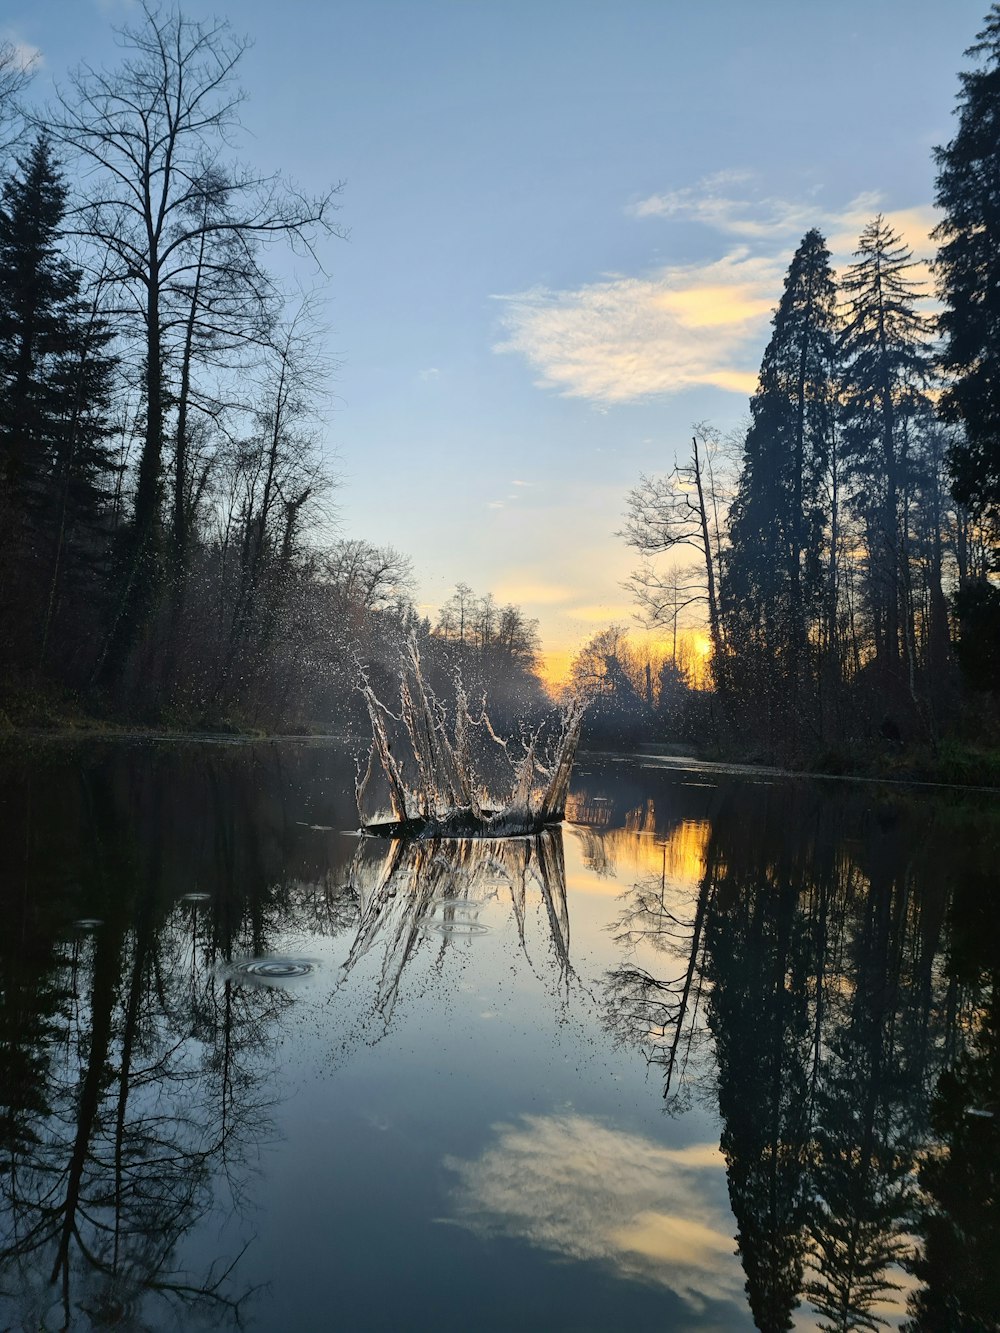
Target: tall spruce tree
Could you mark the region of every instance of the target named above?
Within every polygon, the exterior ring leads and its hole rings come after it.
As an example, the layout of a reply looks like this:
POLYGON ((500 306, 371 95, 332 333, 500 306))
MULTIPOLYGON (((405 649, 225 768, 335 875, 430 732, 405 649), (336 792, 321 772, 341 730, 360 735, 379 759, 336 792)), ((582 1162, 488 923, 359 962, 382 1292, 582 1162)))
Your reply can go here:
POLYGON ((836 368, 836 292, 825 240, 817 229, 808 231, 792 259, 761 367, 758 387, 750 405, 752 421, 746 437, 740 480, 730 516, 731 549, 726 560, 722 585, 723 611, 737 676, 743 673, 760 684, 762 669, 777 703, 783 706, 799 696, 810 633, 821 607, 825 518, 821 494, 833 436, 836 368), (740 673, 741 661, 749 671, 740 673))
POLYGON ((843 387, 842 402, 844 469, 853 507, 860 522, 866 553, 865 589, 876 660, 886 680, 899 677, 905 625, 901 619, 904 587, 902 513, 909 482, 909 453, 915 422, 928 411, 925 389, 930 375, 929 323, 915 308, 922 291, 910 275, 913 255, 880 214, 862 230, 854 262, 842 279, 847 307, 841 343, 843 387))
POLYGON ((92 582, 107 541, 102 534, 105 494, 112 467, 106 436, 106 410, 114 364, 106 349, 111 336, 105 321, 81 297, 81 274, 63 255, 61 230, 68 194, 47 140, 39 138, 0 192, 0 483, 4 521, 3 570, 10 659, 21 666, 35 666, 46 648, 63 589, 82 579, 92 582))
POLYGON ((1000 4, 993 4, 975 44, 964 53, 979 63, 977 68, 960 73, 961 89, 958 99, 959 130, 949 145, 934 150, 938 169, 936 201, 945 214, 933 235, 941 243, 936 265, 939 291, 944 307, 938 321, 944 338, 941 362, 950 379, 939 403, 944 418, 962 423, 965 437, 952 448, 950 461, 956 496, 990 524, 996 544, 1000 547, 1000 4))

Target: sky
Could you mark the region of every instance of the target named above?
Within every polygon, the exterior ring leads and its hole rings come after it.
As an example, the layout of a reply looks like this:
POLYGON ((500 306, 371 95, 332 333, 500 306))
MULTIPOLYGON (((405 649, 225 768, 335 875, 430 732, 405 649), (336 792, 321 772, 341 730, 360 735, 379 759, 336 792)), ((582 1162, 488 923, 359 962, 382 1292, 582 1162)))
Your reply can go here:
MULTIPOLYGON (((950 139, 962 54, 981 26, 988 0, 701 0, 246 0, 186 0, 191 18, 224 17, 253 43, 241 63, 245 133, 238 151, 259 170, 279 170, 311 192, 342 181, 337 222, 348 236, 323 243, 323 273, 298 265, 295 280, 320 291, 331 373, 322 434, 339 479, 339 532, 401 549, 413 559, 419 607, 431 616, 460 580, 538 618, 550 675, 558 676, 577 647, 611 622, 630 623, 635 609, 622 585, 635 561, 620 538, 626 495, 644 473, 668 472, 698 421, 732 432, 744 418, 791 253, 810 226, 824 231, 838 267, 847 264, 863 224, 881 210, 921 258, 932 254, 933 147, 950 139)), ((138 14, 133 0, 3 0, 0 33, 38 55, 34 97, 41 102, 77 63, 114 67, 120 57, 113 30, 138 14)))

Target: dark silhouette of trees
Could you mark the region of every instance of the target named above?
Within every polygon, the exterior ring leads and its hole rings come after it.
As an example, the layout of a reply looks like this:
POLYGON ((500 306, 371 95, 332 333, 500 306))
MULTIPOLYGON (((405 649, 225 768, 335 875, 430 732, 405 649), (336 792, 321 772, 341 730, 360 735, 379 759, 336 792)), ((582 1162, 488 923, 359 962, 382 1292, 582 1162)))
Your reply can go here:
POLYGON ((943 305, 938 324, 945 338, 940 360, 948 378, 939 405, 945 419, 961 423, 964 435, 954 442, 949 458, 957 497, 991 525, 995 541, 1000 541, 1000 346, 996 333, 1000 310, 1000 214, 998 210, 998 179, 1000 175, 1000 138, 996 132, 1000 108, 1000 6, 993 3, 975 43, 965 53, 977 67, 960 72, 961 91, 958 98, 958 132, 948 145, 934 149, 938 168, 936 202, 945 214, 933 234, 940 244, 935 269, 943 305))
POLYGON ((834 446, 837 375, 836 291, 824 238, 814 229, 807 233, 793 258, 773 321, 773 332, 762 362, 758 388, 750 404, 752 422, 746 437, 738 487, 729 514, 729 543, 721 583, 722 613, 740 684, 759 698, 762 685, 774 726, 784 724, 795 730, 809 699, 814 667, 808 660, 818 647, 821 622, 827 645, 835 633, 827 579, 835 579, 839 530, 837 487, 831 487, 829 512, 825 488, 834 446))
POLYGON ((853 263, 842 281, 848 304, 841 340, 843 363, 843 418, 845 471, 853 508, 861 524, 866 553, 863 583, 875 660, 884 677, 891 682, 900 680, 904 647, 904 540, 902 506, 910 481, 912 437, 917 418, 929 411, 924 391, 929 378, 928 323, 914 308, 921 291, 907 275, 914 265, 911 254, 879 214, 862 232, 853 263))
POLYGON ((260 264, 261 247, 279 239, 310 249, 314 236, 331 231, 335 189, 309 199, 280 181, 225 162, 222 153, 237 129, 241 95, 233 83, 246 44, 220 22, 200 23, 144 5, 140 25, 123 29, 120 38, 129 58, 115 71, 78 70, 49 117, 49 134, 86 163, 90 185, 76 211, 77 228, 107 262, 101 280, 123 335, 131 337, 141 357, 142 429, 134 495, 119 581, 120 600, 104 664, 118 672, 152 607, 163 571, 163 503, 169 438, 174 442, 173 548, 176 566, 183 565, 191 538, 186 501, 190 483, 189 431, 192 410, 200 405, 191 384, 196 357, 211 359, 225 349, 261 341, 269 321, 275 288, 260 264))
MULTIPOLYGON (((54 620, 62 631, 64 614, 79 615, 74 599, 100 599, 107 534, 107 505, 114 474, 108 415, 114 363, 108 349, 112 334, 105 319, 82 296, 82 272, 68 261, 61 248, 68 193, 47 140, 41 136, 5 183, 0 198, 0 507, 4 515, 0 575, 8 631, 7 648, 20 669, 35 667, 47 651, 54 620)), ((94 626, 92 607, 87 626, 94 626)))
MULTIPOLYGON (((1000 6, 993 3, 975 43, 965 53, 976 65, 960 73, 957 134, 948 145, 934 149, 938 169, 936 202, 945 214, 933 233, 940 246, 935 266, 938 290, 944 306, 938 319, 944 342, 940 358, 947 382, 937 408, 945 420, 960 424, 962 432, 952 442, 948 459, 956 497, 984 527, 989 563, 995 569, 1000 547, 1000 340, 996 334, 1000 311, 1000 220, 997 179, 1000 172, 1000 140, 996 131, 1000 110, 1000 6)), ((961 627, 960 659, 975 689, 996 690, 999 675, 987 665, 1000 655, 1000 594, 983 568, 976 576, 964 569, 956 605, 961 627)))
POLYGON ((647 625, 656 626, 667 625, 676 614, 677 585, 669 570, 665 576, 657 569, 656 558, 690 549, 696 553, 695 577, 699 589, 686 598, 686 605, 698 600, 705 604, 716 666, 721 668, 724 652, 718 588, 723 545, 722 490, 717 474, 718 437, 709 427, 696 427, 688 463, 678 464, 666 476, 644 476, 628 496, 624 540, 642 556, 642 565, 629 582, 647 625))

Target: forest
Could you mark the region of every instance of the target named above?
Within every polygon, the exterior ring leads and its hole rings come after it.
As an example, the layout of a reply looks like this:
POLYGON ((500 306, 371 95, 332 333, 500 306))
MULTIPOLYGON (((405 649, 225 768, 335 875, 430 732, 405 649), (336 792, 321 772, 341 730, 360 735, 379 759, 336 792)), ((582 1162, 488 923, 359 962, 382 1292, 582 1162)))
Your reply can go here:
MULTIPOLYGON (((356 687, 359 664, 389 693, 403 643, 416 639, 431 679, 443 688, 458 668, 472 697, 486 693, 504 726, 547 710, 537 622, 460 582, 433 622, 415 608, 413 565, 402 551, 338 535, 336 485, 325 434, 330 375, 317 299, 283 277, 291 260, 320 280, 327 249, 342 240, 339 183, 314 196, 240 158, 239 64, 247 44, 229 26, 147 6, 120 35, 122 59, 114 70, 80 69, 43 110, 29 100, 30 74, 12 43, 0 44, 0 544, 0 720, 9 728, 77 717, 181 729, 350 730, 365 714, 356 687)), ((1000 7, 993 5, 960 77, 955 138, 935 151, 939 218, 930 287, 909 248, 880 214, 861 231, 852 265, 837 275, 823 234, 810 228, 791 258, 744 427, 726 435, 700 422, 669 473, 641 478, 628 494, 622 537, 639 555, 630 590, 659 651, 639 648, 622 625, 605 628, 578 653, 567 689, 592 697, 591 742, 689 741, 729 754, 836 766, 853 747, 937 746, 953 737, 996 745, 1000 672, 1000 239, 996 200, 1000 170, 1000 7), (691 650, 695 624, 709 651, 691 650)))

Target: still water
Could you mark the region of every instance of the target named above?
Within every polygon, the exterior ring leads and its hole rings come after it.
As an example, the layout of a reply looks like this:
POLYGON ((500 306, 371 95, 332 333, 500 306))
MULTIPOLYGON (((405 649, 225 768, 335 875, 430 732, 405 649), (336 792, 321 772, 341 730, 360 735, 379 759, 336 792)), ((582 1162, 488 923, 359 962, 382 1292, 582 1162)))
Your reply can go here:
POLYGON ((50 744, 0 760, 0 1328, 451 1330, 572 1330, 995 1329, 1000 1319, 1000 814, 996 797, 724 773, 675 760, 581 758, 565 825, 538 839, 397 844, 352 836, 354 757, 336 744, 107 744, 50 744))

